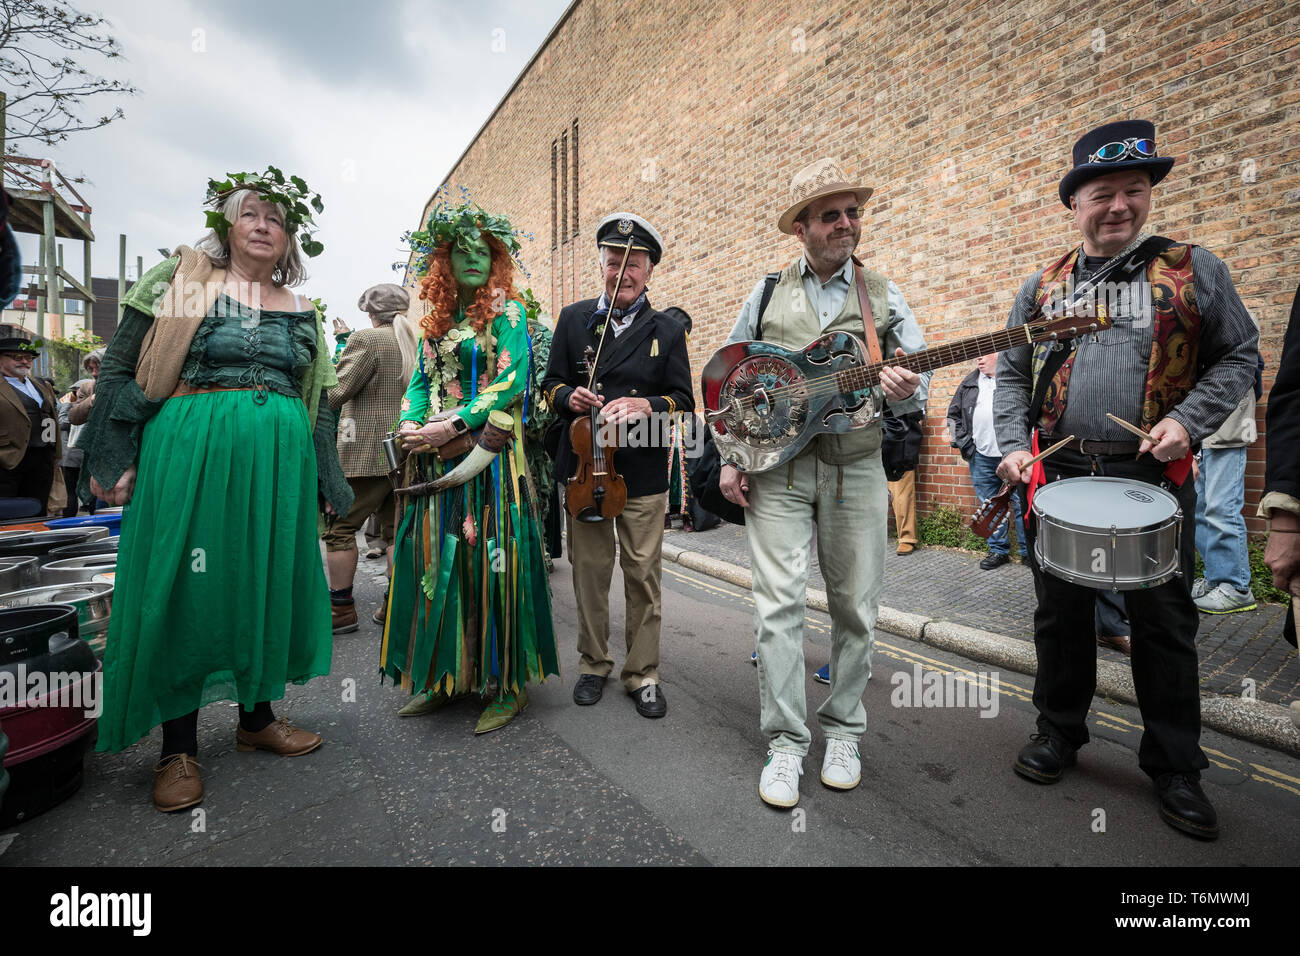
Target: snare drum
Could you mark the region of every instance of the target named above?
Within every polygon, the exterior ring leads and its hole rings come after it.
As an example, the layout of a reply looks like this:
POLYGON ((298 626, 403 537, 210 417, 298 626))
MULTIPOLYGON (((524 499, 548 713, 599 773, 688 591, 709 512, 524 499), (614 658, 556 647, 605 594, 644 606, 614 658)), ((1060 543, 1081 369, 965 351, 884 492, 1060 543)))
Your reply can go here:
POLYGON ((1043 570, 1076 585, 1118 591, 1136 590, 1157 586, 1182 573, 1179 562, 1182 513, 1176 497, 1160 487, 1135 480, 1107 477, 1082 477, 1047 483, 1035 492, 1032 509, 1037 521, 1035 556, 1043 570))

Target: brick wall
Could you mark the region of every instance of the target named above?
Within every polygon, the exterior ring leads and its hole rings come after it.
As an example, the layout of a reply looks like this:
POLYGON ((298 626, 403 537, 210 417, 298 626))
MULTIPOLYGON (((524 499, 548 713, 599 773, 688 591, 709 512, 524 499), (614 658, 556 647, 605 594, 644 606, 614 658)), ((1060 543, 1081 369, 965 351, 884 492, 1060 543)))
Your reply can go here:
MULTIPOLYGON (((1178 163, 1156 191, 1148 229, 1199 243, 1226 259, 1244 302, 1261 321, 1266 388, 1271 382, 1300 268, 1296 207, 1300 198, 1300 5, 1286 3, 1039 0, 926 6, 891 0, 880 3, 634 3, 629 0, 578 0, 446 179, 537 237, 523 249, 531 286, 549 312, 597 292, 593 230, 601 216, 625 207, 648 217, 666 237, 667 253, 649 285, 656 306, 681 305, 693 315, 692 360, 696 371, 729 332, 742 302, 760 276, 797 256, 799 243, 774 229, 794 171, 821 155, 839 156, 850 172, 875 186, 858 254, 900 284, 931 345, 1002 325, 1022 279, 1077 240, 1071 217, 1055 196, 1074 139, 1088 127, 1125 116, 1153 119, 1161 152, 1178 163), (568 146, 567 213, 557 194, 556 248, 552 250, 552 144, 568 146)), ((950 368, 934 375, 918 489, 922 511, 940 504, 974 507, 965 465, 948 447, 942 421, 953 390, 967 368, 950 368)), ((1250 451, 1248 512, 1253 513, 1263 476, 1263 439, 1250 451)))

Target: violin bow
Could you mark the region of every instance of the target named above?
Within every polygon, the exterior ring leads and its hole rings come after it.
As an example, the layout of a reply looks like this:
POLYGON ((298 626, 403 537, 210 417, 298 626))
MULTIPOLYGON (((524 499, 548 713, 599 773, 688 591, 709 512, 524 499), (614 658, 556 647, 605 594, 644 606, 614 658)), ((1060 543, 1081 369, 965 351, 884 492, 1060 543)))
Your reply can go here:
POLYGON ((600 354, 606 337, 617 297, 630 253, 633 240, 632 236, 628 235, 613 295, 610 298, 606 320, 603 325, 595 356, 592 361, 589 373, 588 390, 592 391, 600 354))

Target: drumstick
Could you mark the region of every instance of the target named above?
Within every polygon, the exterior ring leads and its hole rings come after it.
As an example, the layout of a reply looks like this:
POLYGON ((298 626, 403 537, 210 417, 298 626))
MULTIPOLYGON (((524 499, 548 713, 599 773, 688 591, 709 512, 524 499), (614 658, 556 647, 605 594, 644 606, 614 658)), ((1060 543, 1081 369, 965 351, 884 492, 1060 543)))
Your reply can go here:
POLYGON ((1150 436, 1147 432, 1137 426, 1135 426, 1109 412, 1105 414, 1107 418, 1140 439, 1149 440, 1150 436))
POLYGON ((1057 442, 1046 449, 1019 467, 1021 471, 1031 467, 1049 456, 1072 441, 1075 436, 1071 435, 1057 442))

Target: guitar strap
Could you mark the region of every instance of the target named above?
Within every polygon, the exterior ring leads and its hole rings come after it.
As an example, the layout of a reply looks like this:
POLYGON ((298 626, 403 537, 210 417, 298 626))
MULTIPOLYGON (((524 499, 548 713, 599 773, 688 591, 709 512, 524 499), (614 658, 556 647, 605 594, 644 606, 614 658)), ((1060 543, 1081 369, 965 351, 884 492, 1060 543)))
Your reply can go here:
POLYGON ((775 288, 781 276, 781 272, 774 272, 766 275, 758 310, 758 314, 754 339, 760 342, 763 338, 762 331, 762 323, 763 315, 772 297, 775 288))
POLYGON ((873 313, 870 304, 863 272, 861 265, 854 256, 854 270, 857 292, 859 300, 863 323, 865 344, 868 351, 869 361, 873 364, 879 364, 883 361, 881 348, 876 331, 873 313))

